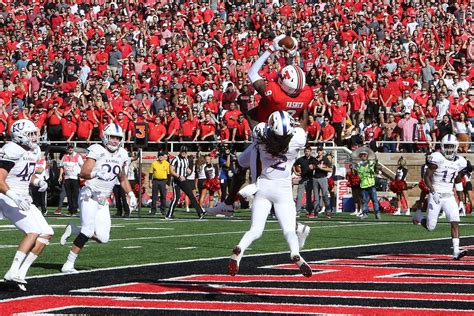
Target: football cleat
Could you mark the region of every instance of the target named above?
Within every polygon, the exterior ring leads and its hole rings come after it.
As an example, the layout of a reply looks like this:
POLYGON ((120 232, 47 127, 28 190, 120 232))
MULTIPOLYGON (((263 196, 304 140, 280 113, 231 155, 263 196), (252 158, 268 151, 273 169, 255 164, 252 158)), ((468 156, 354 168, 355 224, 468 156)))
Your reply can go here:
POLYGON ((233 205, 229 205, 224 202, 220 202, 215 206, 211 208, 208 208, 207 211, 208 214, 213 214, 217 215, 219 214, 224 215, 227 217, 232 217, 234 214, 234 207, 233 205))
POLYGON ((74 268, 74 264, 73 264, 68 261, 62 266, 61 271, 61 272, 70 274, 74 273, 78 273, 78 271, 74 268))
POLYGON ((354 215, 358 216, 362 213, 359 211, 355 211, 351 213, 350 214, 350 215, 354 215))
POLYGON ((309 226, 299 223, 297 223, 296 234, 298 238, 299 247, 300 251, 304 247, 306 238, 307 238, 311 230, 309 226))
POLYGON ((441 219, 445 219, 446 217, 446 216, 445 212, 442 212, 439 216, 438 218, 441 219))
POLYGON ((60 245, 65 245, 68 238, 71 236, 72 232, 72 225, 70 224, 69 223, 66 227, 66 228, 60 239, 60 245))
POLYGON ((453 260, 460 260, 460 259, 468 254, 468 250, 467 249, 463 249, 458 252, 458 253, 453 255, 453 260))
POLYGON ((399 208, 397 211, 392 214, 394 215, 402 215, 401 211, 399 208))
POLYGON ((368 215, 363 213, 364 214, 362 214, 358 217, 362 220, 368 219, 368 215))
POLYGON ((375 213, 375 217, 377 220, 381 220, 382 218, 381 213, 379 212, 377 213, 375 213))
POLYGON ((412 219, 412 223, 415 225, 420 225, 423 218, 423 216, 421 210, 417 210, 415 214, 412 219))
POLYGON ((5 275, 4 277, 4 281, 7 283, 12 285, 21 291, 25 291, 27 290, 26 287, 27 281, 17 276, 13 277, 11 275, 9 270, 5 275))
POLYGON ((301 256, 297 255, 296 255, 292 257, 292 262, 296 264, 298 267, 303 276, 308 277, 308 278, 312 276, 312 270, 311 268, 301 256))
POLYGON ((410 216, 411 214, 410 209, 407 209, 404 214, 406 216, 410 216))
POLYGON ((203 209, 203 212, 199 215, 199 219, 205 219, 203 218, 207 215, 207 211, 203 209))
POLYGON ((229 275, 234 276, 238 273, 239 269, 239 264, 241 257, 241 249, 239 246, 235 246, 233 249, 232 254, 229 261, 228 270, 229 275))

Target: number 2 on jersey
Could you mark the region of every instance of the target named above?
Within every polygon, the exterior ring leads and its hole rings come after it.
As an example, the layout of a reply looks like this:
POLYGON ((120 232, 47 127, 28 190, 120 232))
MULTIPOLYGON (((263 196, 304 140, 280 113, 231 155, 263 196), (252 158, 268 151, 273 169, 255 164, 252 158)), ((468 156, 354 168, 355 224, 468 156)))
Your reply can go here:
POLYGON ((286 168, 285 163, 287 162, 288 158, 286 156, 282 155, 278 157, 279 159, 273 164, 270 167, 276 170, 285 171, 286 168))
POLYGON ((21 179, 20 181, 30 181, 31 178, 35 170, 36 164, 37 163, 29 162, 25 167, 17 176, 18 177, 22 178, 21 179))

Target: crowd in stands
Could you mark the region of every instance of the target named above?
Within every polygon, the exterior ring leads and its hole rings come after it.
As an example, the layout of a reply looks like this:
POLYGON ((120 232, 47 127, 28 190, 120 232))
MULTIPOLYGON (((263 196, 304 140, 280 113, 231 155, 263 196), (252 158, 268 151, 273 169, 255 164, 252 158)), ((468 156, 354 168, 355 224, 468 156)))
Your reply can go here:
MULTIPOLYGON (((150 141, 204 140, 235 141, 250 140, 250 127, 244 113, 257 106, 260 98, 247 79, 247 69, 278 33, 289 33, 299 41, 299 52, 294 61, 306 72, 306 81, 314 90, 308 133, 310 140, 355 146, 364 143, 378 150, 379 141, 395 141, 382 146, 385 151, 425 151, 429 149, 428 141, 438 140, 447 133, 456 133, 461 141, 469 141, 474 123, 474 89, 472 85, 474 53, 474 21, 469 0, 417 1, 390 0, 280 1, 255 0, 251 2, 211 0, 207 1, 68 0, 3 1, 0 6, 0 134, 7 136, 11 123, 24 116, 32 119, 48 140, 90 141, 99 139, 102 127, 114 120, 126 131, 126 140, 133 140, 136 122, 147 122, 150 141)), ((265 64, 260 75, 268 80, 277 80, 279 69, 288 61, 282 53, 265 64)), ((470 150, 466 144, 461 150, 470 150)))

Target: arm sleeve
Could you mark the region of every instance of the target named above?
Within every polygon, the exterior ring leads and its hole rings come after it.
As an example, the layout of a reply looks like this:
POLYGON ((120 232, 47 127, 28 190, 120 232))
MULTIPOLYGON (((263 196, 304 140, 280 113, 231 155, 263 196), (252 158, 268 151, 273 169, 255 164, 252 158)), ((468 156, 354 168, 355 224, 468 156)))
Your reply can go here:
POLYGON ((248 72, 248 76, 251 82, 252 83, 253 83, 258 80, 262 80, 263 79, 258 73, 265 62, 271 55, 270 51, 265 51, 254 63, 250 68, 248 72))

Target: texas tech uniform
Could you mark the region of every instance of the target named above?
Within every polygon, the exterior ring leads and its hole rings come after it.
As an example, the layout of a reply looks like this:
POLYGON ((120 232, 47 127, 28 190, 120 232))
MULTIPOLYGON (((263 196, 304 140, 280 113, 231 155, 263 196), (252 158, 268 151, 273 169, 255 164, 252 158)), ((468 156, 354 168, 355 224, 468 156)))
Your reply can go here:
POLYGON ((467 167, 467 162, 462 156, 454 156, 453 160, 449 160, 443 156, 443 154, 439 152, 434 152, 428 159, 428 163, 438 166, 433 175, 433 188, 440 196, 440 203, 438 204, 434 202, 431 196, 428 201, 427 218, 427 228, 432 231, 436 226, 441 209, 444 211, 449 222, 460 222, 459 212, 459 208, 453 193, 454 182, 459 173, 467 167))
POLYGON ((266 122, 271 113, 278 111, 287 111, 294 119, 298 120, 301 116, 304 110, 309 106, 314 94, 312 89, 308 85, 303 85, 298 95, 294 96, 290 96, 284 92, 278 83, 274 82, 269 82, 266 87, 265 92, 265 96, 260 101, 258 107, 255 108, 255 117, 258 122, 266 122))
POLYGON ((95 234, 97 238, 104 243, 108 241, 111 227, 108 199, 118 181, 117 175, 127 168, 128 154, 126 150, 120 147, 116 152, 111 152, 103 146, 98 144, 94 144, 88 148, 87 158, 94 159, 96 162, 92 173, 101 173, 101 178, 97 177, 87 180, 79 195, 79 207, 81 211, 81 233, 90 238, 95 234))
MULTIPOLYGON (((14 163, 6 179, 9 189, 19 196, 29 196, 29 188, 31 178, 35 172, 37 161, 41 158, 41 153, 39 147, 31 150, 26 150, 21 146, 13 142, 9 142, 0 149, 0 163, 3 167, 14 163)), ((14 201, 4 194, 0 194, 0 218, 6 217, 19 229, 25 233, 37 233, 41 235, 54 235, 53 229, 48 224, 40 211, 33 203, 29 211, 21 211, 14 201)))

